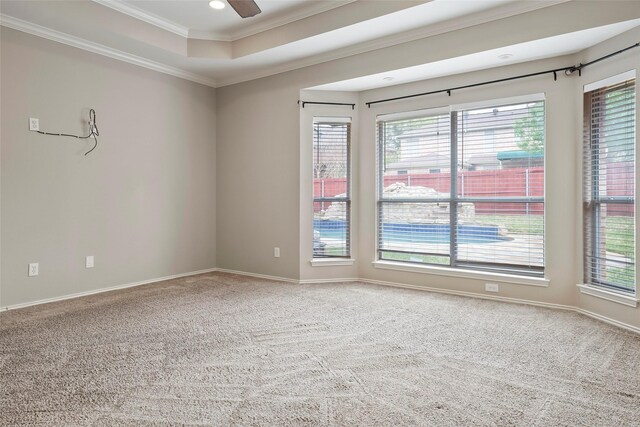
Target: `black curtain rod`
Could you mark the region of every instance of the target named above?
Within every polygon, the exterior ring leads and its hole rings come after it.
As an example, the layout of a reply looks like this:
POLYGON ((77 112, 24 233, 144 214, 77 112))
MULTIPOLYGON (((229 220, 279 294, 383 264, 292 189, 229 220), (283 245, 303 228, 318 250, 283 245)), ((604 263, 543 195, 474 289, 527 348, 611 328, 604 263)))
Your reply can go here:
POLYGON ((347 106, 351 106, 352 110, 354 110, 356 104, 352 103, 344 103, 326 102, 322 102, 304 101, 298 100, 298 105, 301 105, 303 109, 304 108, 306 104, 326 105, 347 106))
POLYGON ((580 76, 581 76, 582 69, 593 64, 617 55, 629 50, 640 46, 640 42, 627 47, 584 64, 582 63, 576 66, 571 66, 548 70, 499 79, 444 89, 421 93, 373 101, 364 103, 370 108, 373 104, 388 102, 440 93, 447 93, 450 97, 452 91, 498 83, 520 79, 547 74, 554 74, 554 81, 557 80, 557 72, 565 72, 566 75, 570 75, 577 71, 580 76))

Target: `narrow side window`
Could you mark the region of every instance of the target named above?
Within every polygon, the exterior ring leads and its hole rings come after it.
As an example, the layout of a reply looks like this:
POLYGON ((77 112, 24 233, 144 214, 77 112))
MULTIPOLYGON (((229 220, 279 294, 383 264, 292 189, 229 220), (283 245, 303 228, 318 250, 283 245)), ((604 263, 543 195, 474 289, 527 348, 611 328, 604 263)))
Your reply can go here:
POLYGON ((584 229, 584 281, 589 284, 627 293, 636 292, 635 273, 635 121, 636 114, 635 77, 623 81, 586 91, 584 95, 584 157, 583 161, 584 229))
POLYGON ((350 166, 351 124, 348 120, 324 118, 315 118, 313 127, 313 258, 340 257, 350 257, 351 168, 350 166))

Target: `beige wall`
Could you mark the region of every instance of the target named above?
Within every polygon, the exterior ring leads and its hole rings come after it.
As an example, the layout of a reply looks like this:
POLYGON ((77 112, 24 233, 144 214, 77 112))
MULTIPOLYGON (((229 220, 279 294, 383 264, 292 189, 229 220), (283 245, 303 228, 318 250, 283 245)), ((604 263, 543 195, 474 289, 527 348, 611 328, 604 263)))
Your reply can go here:
MULTIPOLYGON (((360 93, 357 111, 342 107, 308 107, 303 110, 296 105, 297 99, 326 101, 352 99, 354 94, 325 94, 303 88, 332 81, 384 70, 385 58, 391 63, 404 48, 389 52, 385 49, 266 78, 219 89, 217 109, 220 125, 218 129, 218 264, 220 268, 308 281, 318 281, 345 278, 359 278, 453 291, 484 294, 484 285, 488 280, 458 278, 431 274, 382 270, 372 266, 375 256, 375 116, 380 113, 496 99, 544 92, 547 101, 546 202, 546 278, 550 281, 548 288, 501 282, 500 297, 568 307, 577 307, 640 329, 640 310, 580 294, 576 286, 581 280, 581 243, 580 239, 581 199, 580 169, 581 143, 581 90, 583 82, 580 78, 560 76, 557 82, 548 76, 456 92, 451 96, 436 96, 381 105, 369 109, 364 105, 365 101, 443 88, 578 63, 602 47, 597 47, 579 54, 360 93), (307 158, 312 116, 326 114, 354 117, 354 127, 359 135, 353 154, 354 254, 356 261, 353 266, 311 267, 311 208, 302 202, 310 200, 311 166, 307 158), (237 170, 252 170, 257 174, 236 179, 237 170), (282 246, 282 258, 273 258, 273 246, 282 246)), ((628 66, 629 60, 637 65, 640 51, 633 52, 586 70, 584 76, 597 72, 606 74, 628 66)), ((640 36, 636 29, 606 43, 606 52, 619 49, 640 36)), ((459 41, 455 35, 439 36, 440 53, 459 41)), ((501 35, 488 32, 481 43, 488 43, 501 35)), ((416 49, 417 55, 439 55, 428 49, 416 49)), ((517 26, 519 21, 514 19, 510 24, 517 26)), ((608 15, 603 8, 601 16, 608 15)))
POLYGON ((0 306, 9 306, 214 267, 216 255, 215 214, 215 150, 216 118, 214 89, 158 73, 2 27, 1 38, 1 247, 1 273, 0 306), (88 156, 82 155, 92 145, 74 139, 40 135, 28 130, 28 117, 39 117, 41 130, 85 134, 88 108, 95 108, 100 132, 98 148, 88 156), (27 277, 28 262, 40 262, 39 277, 27 277), (92 270, 84 267, 85 255, 94 255, 96 266, 92 270))
POLYGON ((217 95, 218 115, 217 141, 224 141, 217 145, 217 228, 218 266, 222 268, 282 277, 298 278, 299 173, 298 120, 298 86, 287 79, 285 74, 270 79, 268 84, 257 81, 219 90, 217 95), (273 258, 273 247, 280 247, 281 258, 273 258))

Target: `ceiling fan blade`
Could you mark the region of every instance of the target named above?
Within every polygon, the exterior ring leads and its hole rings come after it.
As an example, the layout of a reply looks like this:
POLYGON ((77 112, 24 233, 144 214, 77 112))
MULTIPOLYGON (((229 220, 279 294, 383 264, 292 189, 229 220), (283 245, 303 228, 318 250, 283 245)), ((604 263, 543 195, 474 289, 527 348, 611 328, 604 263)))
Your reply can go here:
POLYGON ((252 17, 262 12, 256 3, 252 0, 227 0, 230 6, 243 18, 252 17))

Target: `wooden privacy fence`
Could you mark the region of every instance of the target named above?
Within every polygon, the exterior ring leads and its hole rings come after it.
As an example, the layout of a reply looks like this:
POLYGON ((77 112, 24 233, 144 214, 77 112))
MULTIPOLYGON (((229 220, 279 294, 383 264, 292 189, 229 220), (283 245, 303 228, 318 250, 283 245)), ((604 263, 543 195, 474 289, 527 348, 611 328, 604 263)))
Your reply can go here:
MULTIPOLYGON (((458 172, 458 197, 486 197, 490 198, 509 197, 542 197, 544 193, 544 167, 534 167, 532 168, 517 168, 496 170, 466 171, 458 172)), ((383 179, 385 188, 393 184, 402 183, 408 186, 417 186, 431 188, 442 193, 450 193, 450 173, 423 173, 421 174, 407 174, 387 176, 383 179)), ((476 214, 496 215, 505 214, 533 214, 542 215, 544 209, 542 204, 530 204, 526 206, 520 203, 475 203, 476 214)), ((342 178, 327 178, 323 179, 314 179, 314 197, 332 197, 346 192, 346 180, 342 178)), ((322 210, 320 204, 315 204, 314 211, 322 210)))
MULTIPOLYGON (((514 168, 497 170, 465 171, 458 173, 458 196, 463 197, 542 197, 544 193, 544 167, 533 167, 531 168, 514 168)), ((384 188, 396 183, 403 183, 408 186, 418 186, 432 188, 439 192, 448 193, 450 188, 450 173, 423 173, 421 174, 408 174, 388 176, 384 177, 384 188)), ((606 177, 608 196, 634 195, 635 173, 633 163, 627 165, 620 161, 615 167, 608 170, 606 177)), ((494 215, 505 214, 528 214, 542 215, 544 208, 542 204, 532 204, 526 205, 515 203, 475 203, 476 214, 494 215)), ((346 192, 346 180, 342 178, 326 178, 324 179, 314 179, 314 197, 332 197, 346 192)), ((635 207, 631 205, 612 207, 610 214, 622 216, 632 216, 635 207)), ((321 211, 322 205, 317 202, 314 206, 314 212, 321 211)), ((331 203, 324 202, 325 210, 331 203)))

